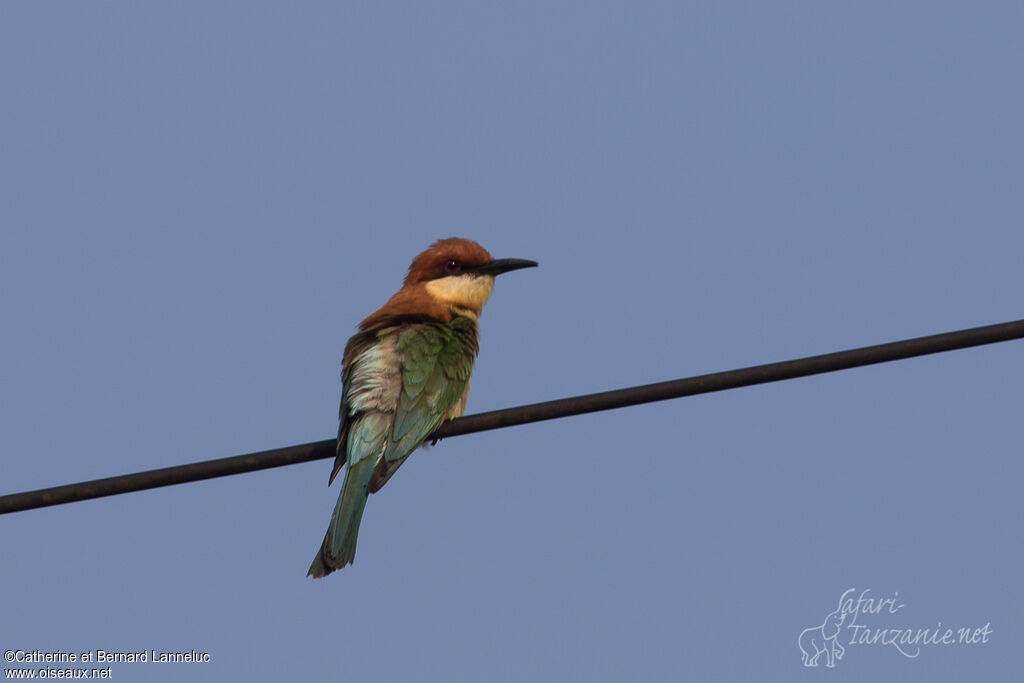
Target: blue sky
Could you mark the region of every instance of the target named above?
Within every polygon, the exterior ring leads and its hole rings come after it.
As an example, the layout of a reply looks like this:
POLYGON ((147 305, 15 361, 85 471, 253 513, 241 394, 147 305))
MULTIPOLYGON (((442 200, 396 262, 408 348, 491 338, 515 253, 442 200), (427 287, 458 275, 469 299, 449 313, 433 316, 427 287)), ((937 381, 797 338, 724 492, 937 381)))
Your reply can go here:
MULTIPOLYGON (((341 349, 357 323, 397 289, 411 258, 438 237, 469 236, 498 256, 537 259, 542 267, 501 277, 485 313, 469 413, 1021 318, 1024 182, 1024 11, 1018 3, 110 3, 5 3, 0 12, 0 313, 0 425, 4 442, 2 494, 328 438, 336 431, 341 349)), ((450 439, 415 455, 366 508, 356 565, 319 582, 304 577, 335 501, 327 461, 3 516, 2 650, 209 651, 209 664, 112 664, 114 680, 606 681, 649 680, 1001 681, 1017 671, 1022 628, 1020 341, 851 371, 450 439), (802 666, 798 636, 823 622, 849 588, 904 605, 895 613, 857 615, 871 629, 991 627, 988 643, 924 647, 917 658, 839 636, 847 652, 834 668, 802 666)))

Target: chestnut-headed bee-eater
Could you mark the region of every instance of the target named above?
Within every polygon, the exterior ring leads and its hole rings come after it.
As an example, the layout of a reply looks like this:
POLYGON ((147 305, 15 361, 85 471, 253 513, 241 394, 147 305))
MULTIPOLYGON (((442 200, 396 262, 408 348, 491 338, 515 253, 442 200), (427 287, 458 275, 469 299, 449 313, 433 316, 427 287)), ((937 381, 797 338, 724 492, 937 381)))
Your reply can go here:
POLYGON ((470 377, 478 347, 478 315, 492 292, 495 276, 508 271, 539 265, 534 261, 519 259, 495 259, 479 244, 459 237, 439 240, 413 260, 401 289, 383 306, 360 323, 358 332, 347 342, 342 361, 342 391, 336 460, 329 483, 347 463, 344 481, 323 543, 307 572, 309 576, 322 577, 353 562, 360 523, 368 495, 378 491, 417 447, 444 421, 462 415, 466 407, 470 377))

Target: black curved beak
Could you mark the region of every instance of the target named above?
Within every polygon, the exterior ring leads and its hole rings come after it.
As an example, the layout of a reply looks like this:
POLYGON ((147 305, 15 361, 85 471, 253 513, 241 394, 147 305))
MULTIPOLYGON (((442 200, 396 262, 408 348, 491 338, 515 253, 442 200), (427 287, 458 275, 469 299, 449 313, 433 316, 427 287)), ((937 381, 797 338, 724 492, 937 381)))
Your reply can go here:
POLYGON ((474 268, 473 272, 487 275, 496 276, 503 273, 518 269, 539 266, 538 262, 530 260, 510 258, 512 259, 495 259, 481 266, 474 268))

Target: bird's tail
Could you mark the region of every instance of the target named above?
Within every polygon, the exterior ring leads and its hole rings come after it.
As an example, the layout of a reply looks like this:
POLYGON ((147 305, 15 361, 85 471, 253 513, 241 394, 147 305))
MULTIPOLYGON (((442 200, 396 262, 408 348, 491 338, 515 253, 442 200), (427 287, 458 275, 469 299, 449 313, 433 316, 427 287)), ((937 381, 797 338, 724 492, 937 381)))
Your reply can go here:
POLYGON ((353 562, 360 523, 368 496, 368 486, 376 465, 371 458, 366 458, 347 468, 342 488, 323 543, 308 571, 307 575, 316 578, 322 577, 353 562))

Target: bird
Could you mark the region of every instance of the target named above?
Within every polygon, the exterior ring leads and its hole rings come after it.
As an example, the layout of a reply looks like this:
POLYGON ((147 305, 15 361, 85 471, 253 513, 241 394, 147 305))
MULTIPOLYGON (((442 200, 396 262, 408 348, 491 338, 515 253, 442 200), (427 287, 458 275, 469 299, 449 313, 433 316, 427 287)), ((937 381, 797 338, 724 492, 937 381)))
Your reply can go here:
POLYGON ((414 450, 418 449, 439 425, 464 413, 468 397, 470 378, 478 351, 479 316, 493 289, 495 276, 506 272, 540 265, 535 261, 514 258, 494 259, 481 245, 469 239, 455 237, 438 240, 412 261, 402 287, 383 306, 360 322, 357 333, 346 343, 342 363, 342 389, 335 463, 329 479, 329 486, 343 467, 347 466, 339 496, 322 544, 306 574, 317 579, 353 563, 359 528, 369 494, 379 491, 414 450))

